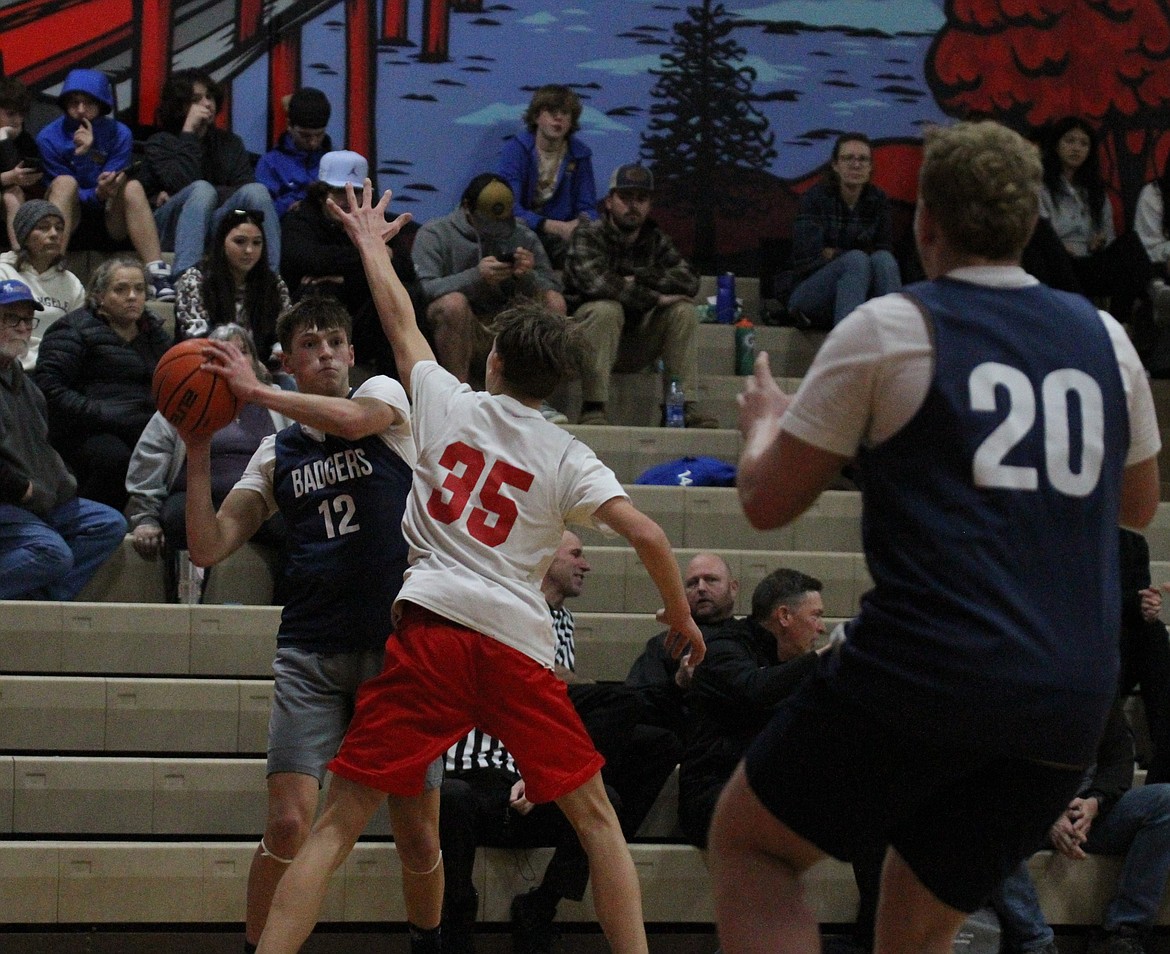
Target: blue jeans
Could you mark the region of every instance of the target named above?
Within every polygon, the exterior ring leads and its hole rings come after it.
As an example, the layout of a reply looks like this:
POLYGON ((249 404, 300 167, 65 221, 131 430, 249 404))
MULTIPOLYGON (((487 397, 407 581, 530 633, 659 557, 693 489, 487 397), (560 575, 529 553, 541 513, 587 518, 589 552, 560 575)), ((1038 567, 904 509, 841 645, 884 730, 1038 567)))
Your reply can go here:
POLYGON ((856 249, 842 253, 809 275, 795 287, 789 299, 789 307, 802 312, 812 320, 823 322, 831 317, 834 326, 866 300, 896 291, 902 287, 898 264, 892 253, 882 250, 870 254, 856 249))
MULTIPOLYGON (((1095 820, 1083 847, 1089 853, 1125 856, 1116 892, 1106 912, 1103 927, 1110 932, 1124 926, 1142 930, 1154 924, 1170 872, 1170 783, 1156 783, 1134 788, 1126 792, 1105 816, 1095 820)), ((1003 925, 1006 946, 1013 950, 1030 951, 1052 941, 1053 933, 1044 920, 1026 865, 1022 864, 1001 885, 991 902, 1003 925)))
POLYGON ((73 600, 101 565, 121 543, 127 531, 126 521, 119 512, 103 504, 76 497, 52 510, 44 520, 29 511, 11 504, 0 504, 0 599, 26 599, 73 600))
POLYGON ((1029 952, 1039 950, 1054 941, 1054 934, 1044 917, 1025 860, 1002 882, 989 901, 1000 920, 1002 933, 1002 951, 1029 952))
POLYGON ((263 234, 269 264, 274 272, 279 272, 281 247, 279 222, 270 194, 265 186, 255 183, 243 185, 221 204, 216 187, 204 180, 197 180, 175 194, 154 213, 162 248, 175 252, 172 273, 176 279, 182 272, 198 263, 205 253, 206 244, 225 214, 235 209, 264 212, 263 234))

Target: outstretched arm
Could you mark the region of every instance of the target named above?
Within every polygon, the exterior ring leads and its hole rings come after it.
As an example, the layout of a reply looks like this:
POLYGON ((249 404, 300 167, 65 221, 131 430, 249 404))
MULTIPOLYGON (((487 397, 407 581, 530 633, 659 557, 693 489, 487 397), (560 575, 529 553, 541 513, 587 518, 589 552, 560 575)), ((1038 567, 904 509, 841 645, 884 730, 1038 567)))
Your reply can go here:
POLYGON ((394 270, 387 244, 412 217, 406 212, 388 223, 385 212, 392 194, 388 189, 374 204, 372 182, 367 178, 364 182, 360 204, 356 200, 352 185, 346 185, 349 210, 344 210, 332 200, 327 200, 360 254, 380 322, 393 350, 398 371, 408 391, 414 364, 424 360, 434 360, 434 353, 419 328, 410 297, 394 270))
POLYGON ((240 402, 255 404, 277 412, 286 417, 333 435, 352 440, 383 432, 403 419, 403 414, 395 408, 377 399, 366 397, 349 398, 278 389, 257 380, 250 358, 228 342, 209 340, 204 343, 204 368, 225 379, 240 402))
POLYGON ((634 548, 662 597, 664 605, 660 618, 669 628, 666 646, 676 659, 681 653, 689 653, 688 664, 693 667, 701 661, 706 651, 703 635, 692 618, 679 571, 672 549, 665 533, 658 524, 638 510, 625 498, 615 497, 605 503, 595 511, 595 517, 625 538, 634 548))

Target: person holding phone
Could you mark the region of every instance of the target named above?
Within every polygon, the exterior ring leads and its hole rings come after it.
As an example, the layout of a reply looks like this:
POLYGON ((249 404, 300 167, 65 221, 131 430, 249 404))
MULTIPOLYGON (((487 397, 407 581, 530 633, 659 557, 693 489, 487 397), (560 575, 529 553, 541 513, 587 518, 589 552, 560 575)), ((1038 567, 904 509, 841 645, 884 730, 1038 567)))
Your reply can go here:
MULTIPOLYGON (((419 231, 413 249, 414 264, 427 305, 425 314, 433 335, 437 361, 460 380, 482 389, 484 360, 491 348, 490 323, 499 312, 526 299, 536 301, 557 314, 567 314, 566 304, 545 249, 537 235, 514 216, 514 192, 500 175, 485 172, 472 179, 462 195, 459 207, 447 216, 428 222, 419 231)), ((562 423, 565 419, 550 407, 545 416, 562 423)))
POLYGON ((25 85, 10 77, 0 77, 0 194, 3 198, 4 214, 9 248, 14 250, 19 246, 14 232, 13 220, 18 209, 26 200, 44 197, 43 162, 34 137, 24 126, 31 104, 31 95, 25 85))

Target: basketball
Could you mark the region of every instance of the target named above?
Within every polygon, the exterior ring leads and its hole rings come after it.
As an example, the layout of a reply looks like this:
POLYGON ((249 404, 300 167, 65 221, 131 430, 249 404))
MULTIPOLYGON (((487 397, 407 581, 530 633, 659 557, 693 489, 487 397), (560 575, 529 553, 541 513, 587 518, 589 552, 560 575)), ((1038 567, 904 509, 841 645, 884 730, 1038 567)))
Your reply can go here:
POLYGON ((202 368, 205 339, 188 339, 170 348, 160 359, 153 375, 152 394, 158 411, 186 437, 206 437, 225 426, 237 416, 238 400, 224 379, 202 368))

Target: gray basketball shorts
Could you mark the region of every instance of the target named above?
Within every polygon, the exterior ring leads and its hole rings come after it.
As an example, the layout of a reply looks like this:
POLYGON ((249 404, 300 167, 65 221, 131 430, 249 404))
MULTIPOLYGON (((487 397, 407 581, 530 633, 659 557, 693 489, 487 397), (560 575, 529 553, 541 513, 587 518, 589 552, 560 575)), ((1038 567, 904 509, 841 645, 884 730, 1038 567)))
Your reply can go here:
MULTIPOLYGON (((293 772, 313 776, 322 785, 328 763, 336 754, 353 715, 355 698, 360 684, 381 671, 383 656, 382 648, 350 653, 319 653, 292 647, 279 647, 273 663, 274 689, 269 723, 267 773, 293 772)), ((427 768, 425 787, 428 791, 440 787, 444 762, 441 756, 427 768)))

